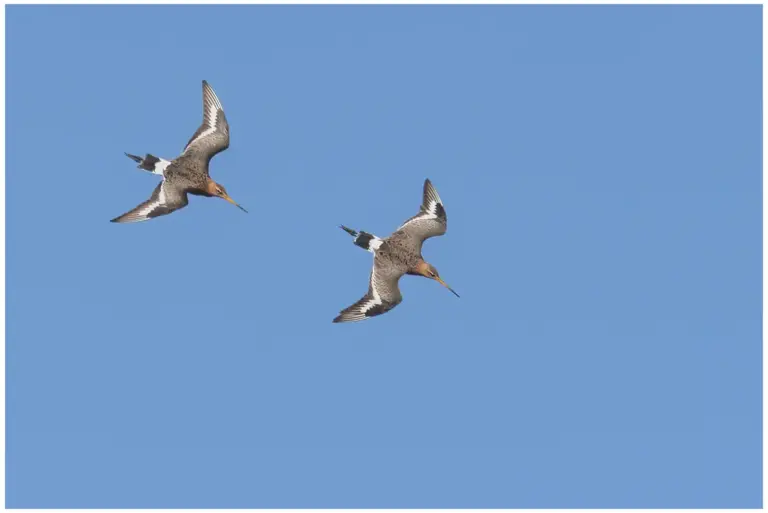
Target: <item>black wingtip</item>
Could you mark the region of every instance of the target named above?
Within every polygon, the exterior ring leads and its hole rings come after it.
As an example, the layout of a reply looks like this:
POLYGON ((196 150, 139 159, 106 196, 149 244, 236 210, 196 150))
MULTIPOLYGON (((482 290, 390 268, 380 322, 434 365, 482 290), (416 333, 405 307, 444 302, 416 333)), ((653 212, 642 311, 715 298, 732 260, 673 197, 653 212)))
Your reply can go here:
POLYGON ((339 227, 355 238, 358 234, 358 232, 349 228, 348 228, 343 225, 339 225, 339 227))

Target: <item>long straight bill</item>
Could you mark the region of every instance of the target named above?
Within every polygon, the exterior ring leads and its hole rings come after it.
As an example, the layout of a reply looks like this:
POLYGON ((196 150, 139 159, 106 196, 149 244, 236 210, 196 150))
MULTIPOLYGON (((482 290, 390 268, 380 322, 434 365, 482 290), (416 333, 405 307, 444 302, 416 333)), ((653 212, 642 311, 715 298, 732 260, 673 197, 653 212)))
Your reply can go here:
POLYGON ((248 211, 240 205, 233 200, 232 198, 227 195, 223 198, 225 199, 229 202, 236 206, 245 212, 248 213, 248 211))
POLYGON ((436 280, 448 289, 455 295, 458 297, 460 297, 458 293, 457 293, 449 286, 439 277, 437 277, 436 280))

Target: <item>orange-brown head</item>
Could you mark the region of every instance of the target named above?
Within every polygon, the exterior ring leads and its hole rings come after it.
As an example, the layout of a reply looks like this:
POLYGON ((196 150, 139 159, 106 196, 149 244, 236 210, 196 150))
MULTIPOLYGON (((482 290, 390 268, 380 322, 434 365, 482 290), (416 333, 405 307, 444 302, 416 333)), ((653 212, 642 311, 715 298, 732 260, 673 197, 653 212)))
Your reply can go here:
POLYGON ((224 187, 216 182, 209 178, 206 184, 206 189, 209 195, 221 198, 231 203, 247 213, 247 210, 237 203, 229 196, 224 187))
POLYGON ((427 278, 432 279, 438 282, 442 285, 450 290, 454 294, 458 297, 460 297, 456 292, 443 281, 435 267, 425 261, 421 260, 416 267, 416 272, 421 275, 427 278))

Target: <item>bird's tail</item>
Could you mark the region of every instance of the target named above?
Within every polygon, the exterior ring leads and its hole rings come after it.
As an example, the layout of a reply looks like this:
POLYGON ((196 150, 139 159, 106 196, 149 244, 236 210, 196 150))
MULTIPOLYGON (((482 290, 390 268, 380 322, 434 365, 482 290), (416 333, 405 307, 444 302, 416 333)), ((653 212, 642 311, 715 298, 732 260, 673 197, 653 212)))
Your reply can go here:
POLYGON ((354 244, 364 249, 373 253, 380 247, 383 241, 378 237, 372 234, 362 231, 359 232, 344 226, 340 224, 340 228, 350 234, 354 239, 354 244))
POLYGON ((144 158, 132 154, 124 153, 127 156, 139 164, 137 167, 151 172, 155 174, 163 175, 163 170, 171 163, 164 159, 156 157, 150 154, 146 154, 144 158))

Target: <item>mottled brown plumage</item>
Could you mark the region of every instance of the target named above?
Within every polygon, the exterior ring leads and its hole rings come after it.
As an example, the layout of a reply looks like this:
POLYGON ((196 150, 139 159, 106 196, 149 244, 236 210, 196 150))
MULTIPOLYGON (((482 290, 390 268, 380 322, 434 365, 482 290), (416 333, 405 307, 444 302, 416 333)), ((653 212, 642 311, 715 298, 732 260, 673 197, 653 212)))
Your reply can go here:
POLYGON ((230 197, 224 187, 212 180, 209 175, 209 165, 211 158, 229 147, 229 126, 219 99, 207 82, 203 80, 203 122, 186 145, 181 155, 172 161, 158 158, 148 154, 143 159, 133 155, 125 154, 140 164, 138 167, 163 176, 163 181, 158 185, 149 199, 130 211, 112 220, 117 223, 125 223, 145 221, 159 216, 168 214, 184 207, 188 204, 187 194, 211 197, 220 197, 245 210, 230 197))
POLYGON ((389 237, 382 239, 365 232, 358 232, 342 226, 344 230, 354 237, 355 244, 374 253, 374 263, 369 282, 369 288, 367 294, 357 302, 345 309, 334 319, 334 323, 360 321, 387 312, 399 304, 403 300, 398 285, 399 280, 404 274, 419 275, 438 281, 458 296, 440 277, 436 269, 422 258, 421 250, 424 240, 431 237, 443 235, 447 228, 447 217, 442 201, 428 178, 424 184, 423 200, 419 213, 406 221, 389 237))

